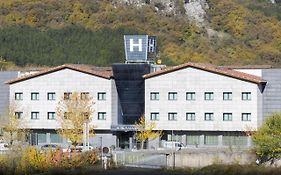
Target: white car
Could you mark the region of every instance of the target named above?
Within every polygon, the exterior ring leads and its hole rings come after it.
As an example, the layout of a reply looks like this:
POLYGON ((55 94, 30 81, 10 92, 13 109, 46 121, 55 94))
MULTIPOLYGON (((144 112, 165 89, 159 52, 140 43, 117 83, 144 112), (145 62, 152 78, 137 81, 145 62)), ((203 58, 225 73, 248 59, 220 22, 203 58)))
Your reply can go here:
POLYGON ((0 151, 3 152, 10 150, 9 149, 8 144, 6 143, 2 143, 4 142, 0 143, 0 151))
POLYGON ((82 151, 87 151, 87 148, 89 148, 89 150, 93 150, 95 148, 93 146, 89 145, 90 146, 86 145, 85 148, 85 150, 83 144, 79 144, 81 145, 77 145, 76 148, 77 150, 82 151))

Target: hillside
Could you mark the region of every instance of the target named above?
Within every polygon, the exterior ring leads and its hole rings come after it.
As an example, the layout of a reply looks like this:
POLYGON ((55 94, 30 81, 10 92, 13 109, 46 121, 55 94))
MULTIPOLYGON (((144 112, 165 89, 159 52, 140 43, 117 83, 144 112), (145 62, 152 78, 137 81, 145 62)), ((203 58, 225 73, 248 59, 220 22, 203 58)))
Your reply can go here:
MULTIPOLYGON (((67 63, 78 63, 93 64, 101 66, 106 66, 116 62, 124 62, 123 39, 123 34, 147 34, 157 36, 160 56, 164 64, 173 65, 189 61, 210 63, 222 65, 228 64, 271 64, 277 66, 281 66, 281 4, 273 4, 266 0, 208 0, 205 8, 203 25, 199 25, 197 21, 189 18, 184 7, 192 2, 180 0, 172 1, 163 1, 137 0, 133 1, 85 0, 0 0, 0 56, 6 60, 19 66, 32 65, 45 65, 49 66, 67 63)), ((198 0, 198 4, 205 0, 198 0)))

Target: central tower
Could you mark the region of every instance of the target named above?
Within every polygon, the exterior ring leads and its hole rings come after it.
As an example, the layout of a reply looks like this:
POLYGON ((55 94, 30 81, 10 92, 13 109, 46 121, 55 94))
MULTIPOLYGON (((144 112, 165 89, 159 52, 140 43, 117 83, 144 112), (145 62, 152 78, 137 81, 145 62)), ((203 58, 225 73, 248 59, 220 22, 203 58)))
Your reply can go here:
POLYGON ((145 87, 144 80, 142 76, 151 72, 153 63, 154 65, 154 60, 156 53, 156 37, 145 35, 125 35, 124 40, 125 56, 126 56, 124 64, 113 64, 112 68, 119 99, 119 109, 118 124, 134 124, 144 113, 144 91, 145 87))

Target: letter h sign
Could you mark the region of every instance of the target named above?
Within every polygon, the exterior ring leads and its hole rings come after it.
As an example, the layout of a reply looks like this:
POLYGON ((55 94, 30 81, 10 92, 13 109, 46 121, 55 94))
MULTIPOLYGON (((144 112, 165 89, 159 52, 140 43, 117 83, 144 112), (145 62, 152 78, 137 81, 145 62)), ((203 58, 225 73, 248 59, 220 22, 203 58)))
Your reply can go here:
POLYGON ((140 62, 145 62, 147 61, 147 57, 148 35, 124 35, 124 44, 125 48, 126 62, 133 62, 131 63, 140 62))

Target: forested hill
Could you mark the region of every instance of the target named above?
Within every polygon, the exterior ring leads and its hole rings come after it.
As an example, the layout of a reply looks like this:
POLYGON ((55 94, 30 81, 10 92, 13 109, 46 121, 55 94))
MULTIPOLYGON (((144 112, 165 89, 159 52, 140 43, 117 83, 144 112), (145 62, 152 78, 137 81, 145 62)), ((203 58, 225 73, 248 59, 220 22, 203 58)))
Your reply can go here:
POLYGON ((141 5, 124 0, 120 3, 116 0, 0 0, 0 66, 2 70, 7 66, 15 64, 19 66, 31 65, 44 65, 51 66, 66 63, 75 63, 92 64, 100 66, 107 66, 113 63, 124 61, 123 34, 147 34, 157 36, 160 56, 164 64, 173 65, 189 61, 211 63, 220 65, 241 64, 271 64, 277 66, 281 66, 281 4, 273 4, 268 0, 208 0, 203 25, 187 17, 186 4, 192 1, 175 0, 168 11, 166 4, 156 0, 153 4, 151 0, 137 0, 141 5))

